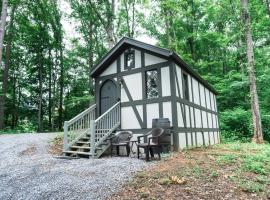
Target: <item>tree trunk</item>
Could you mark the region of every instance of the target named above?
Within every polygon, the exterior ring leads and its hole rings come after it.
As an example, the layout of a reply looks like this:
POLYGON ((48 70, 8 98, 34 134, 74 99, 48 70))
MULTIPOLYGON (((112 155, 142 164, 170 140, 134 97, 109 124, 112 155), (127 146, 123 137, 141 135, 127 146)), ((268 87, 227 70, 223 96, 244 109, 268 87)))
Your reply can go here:
POLYGON ((269 15, 269 19, 270 17, 270 5, 269 0, 264 0, 264 2, 266 6, 268 15, 269 15))
MULTIPOLYGON (((2 91, 1 93, 0 91, 0 129, 1 131, 4 127, 4 115, 5 103, 5 99, 7 87, 8 75, 8 71, 5 66, 4 71, 3 78, 2 91)), ((7 10, 8 2, 7 0, 3 0, 2 3, 1 23, 0 28, 0 67, 1 67, 3 51, 3 43, 4 39, 6 22, 7 14, 7 10)))
POLYGON ((93 87, 91 74, 91 70, 93 66, 93 24, 92 20, 90 20, 89 27, 88 35, 89 37, 89 53, 88 57, 89 69, 89 95, 92 95, 93 93, 93 87))
MULTIPOLYGON (((63 51, 62 42, 60 42, 60 88, 59 105, 59 111, 58 109, 59 116, 59 120, 58 129, 61 130, 62 130, 63 124, 63 100, 64 84, 64 74, 63 57, 63 51)), ((62 37, 61 36, 60 41, 62 41, 62 37)))
POLYGON ((42 77, 43 73, 43 60, 42 56, 43 58, 42 51, 40 54, 38 70, 38 80, 39 88, 38 105, 38 132, 42 132, 43 130, 43 120, 42 103, 43 89, 43 85, 42 87, 43 82, 41 81, 43 81, 42 77))
POLYGON ((107 35, 107 37, 109 49, 112 49, 113 48, 115 44, 114 31, 114 26, 115 10, 115 0, 112 0, 111 5, 111 12, 110 16, 108 20, 107 31, 106 29, 107 35))
POLYGON ((51 61, 52 57, 51 53, 51 49, 49 49, 49 99, 48 108, 49 126, 49 130, 52 131, 52 66, 53 62, 51 61))
POLYGON ((246 37, 247 49, 248 68, 249 78, 250 88, 251 104, 253 123, 253 130, 254 134, 253 138, 253 142, 258 143, 263 143, 263 136, 261 122, 261 118, 260 114, 259 103, 256 85, 255 64, 254 59, 253 44, 251 26, 251 22, 248 7, 248 0, 241 0, 241 5, 242 5, 244 21, 246 37))

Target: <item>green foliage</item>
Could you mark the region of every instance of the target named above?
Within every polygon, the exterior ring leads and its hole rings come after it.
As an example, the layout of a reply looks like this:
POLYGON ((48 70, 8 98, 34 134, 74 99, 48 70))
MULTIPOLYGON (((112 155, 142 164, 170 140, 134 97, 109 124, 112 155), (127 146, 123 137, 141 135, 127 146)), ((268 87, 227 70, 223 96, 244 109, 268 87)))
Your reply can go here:
POLYGON ((241 140, 242 141, 250 141, 250 140, 252 136, 251 127, 251 113, 241 108, 237 108, 230 110, 226 110, 222 112, 220 112, 220 121, 222 133, 222 137, 227 141, 241 140))

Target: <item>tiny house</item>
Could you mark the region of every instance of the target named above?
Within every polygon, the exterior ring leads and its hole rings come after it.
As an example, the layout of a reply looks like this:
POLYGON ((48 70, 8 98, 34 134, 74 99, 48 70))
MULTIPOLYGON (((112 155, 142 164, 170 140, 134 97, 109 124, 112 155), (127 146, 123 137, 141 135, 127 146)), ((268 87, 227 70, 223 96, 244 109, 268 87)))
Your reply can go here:
MULTIPOLYGON (((119 120, 117 123, 117 130, 131 130, 135 134, 142 134, 148 132, 152 127, 152 119, 157 118, 168 118, 171 122, 173 133, 171 137, 171 144, 175 150, 219 143, 220 139, 220 133, 216 97, 217 93, 215 89, 209 84, 174 52, 169 50, 144 43, 130 38, 124 37, 105 55, 91 71, 91 75, 94 79, 95 91, 95 119, 105 115, 107 111, 114 107, 114 105, 118 105, 118 113, 114 114, 119 120)), ((116 127, 112 125, 106 125, 101 128, 96 125, 95 133, 99 129, 110 129, 106 126, 116 127)), ((93 139, 92 144, 96 143, 93 139)), ((95 138, 100 137, 96 135, 95 138)))

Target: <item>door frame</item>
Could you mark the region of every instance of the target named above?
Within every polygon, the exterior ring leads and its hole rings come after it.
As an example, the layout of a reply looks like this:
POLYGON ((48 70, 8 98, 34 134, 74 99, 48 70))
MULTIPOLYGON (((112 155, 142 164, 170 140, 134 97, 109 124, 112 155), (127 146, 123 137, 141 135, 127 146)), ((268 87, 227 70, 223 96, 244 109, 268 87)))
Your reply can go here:
POLYGON ((120 99, 120 87, 119 83, 112 78, 113 79, 106 79, 101 82, 99 86, 98 97, 99 95, 98 104, 98 116, 102 115, 101 114, 101 90, 103 86, 107 81, 111 81, 115 84, 116 88, 116 99, 120 99))

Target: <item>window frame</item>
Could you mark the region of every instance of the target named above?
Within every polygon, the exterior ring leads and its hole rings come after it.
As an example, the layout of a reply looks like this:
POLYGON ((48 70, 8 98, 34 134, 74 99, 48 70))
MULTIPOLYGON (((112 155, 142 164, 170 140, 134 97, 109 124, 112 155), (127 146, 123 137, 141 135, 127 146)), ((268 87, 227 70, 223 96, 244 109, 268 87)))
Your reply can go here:
POLYGON ((158 76, 159 70, 156 68, 148 70, 147 70, 143 73, 145 73, 145 95, 146 99, 156 99, 160 97, 160 90, 159 83, 160 85, 160 80, 158 78, 160 77, 158 76), (157 87, 157 91, 158 93, 156 97, 149 98, 148 93, 148 87, 147 83, 148 79, 147 79, 148 77, 147 72, 148 72, 150 71, 156 71, 157 73, 157 79, 156 83, 157 87))
POLYGON ((189 88, 189 81, 188 74, 186 72, 182 71, 182 83, 183 99, 189 101, 190 101, 189 88), (185 76, 186 78, 186 79, 184 78, 185 76))
POLYGON ((129 69, 135 68, 135 50, 131 49, 128 49, 124 54, 124 70, 128 70, 129 69), (133 60, 134 58, 133 62, 134 63, 130 66, 127 65, 127 61, 129 61, 127 59, 129 54, 133 54, 133 60))

